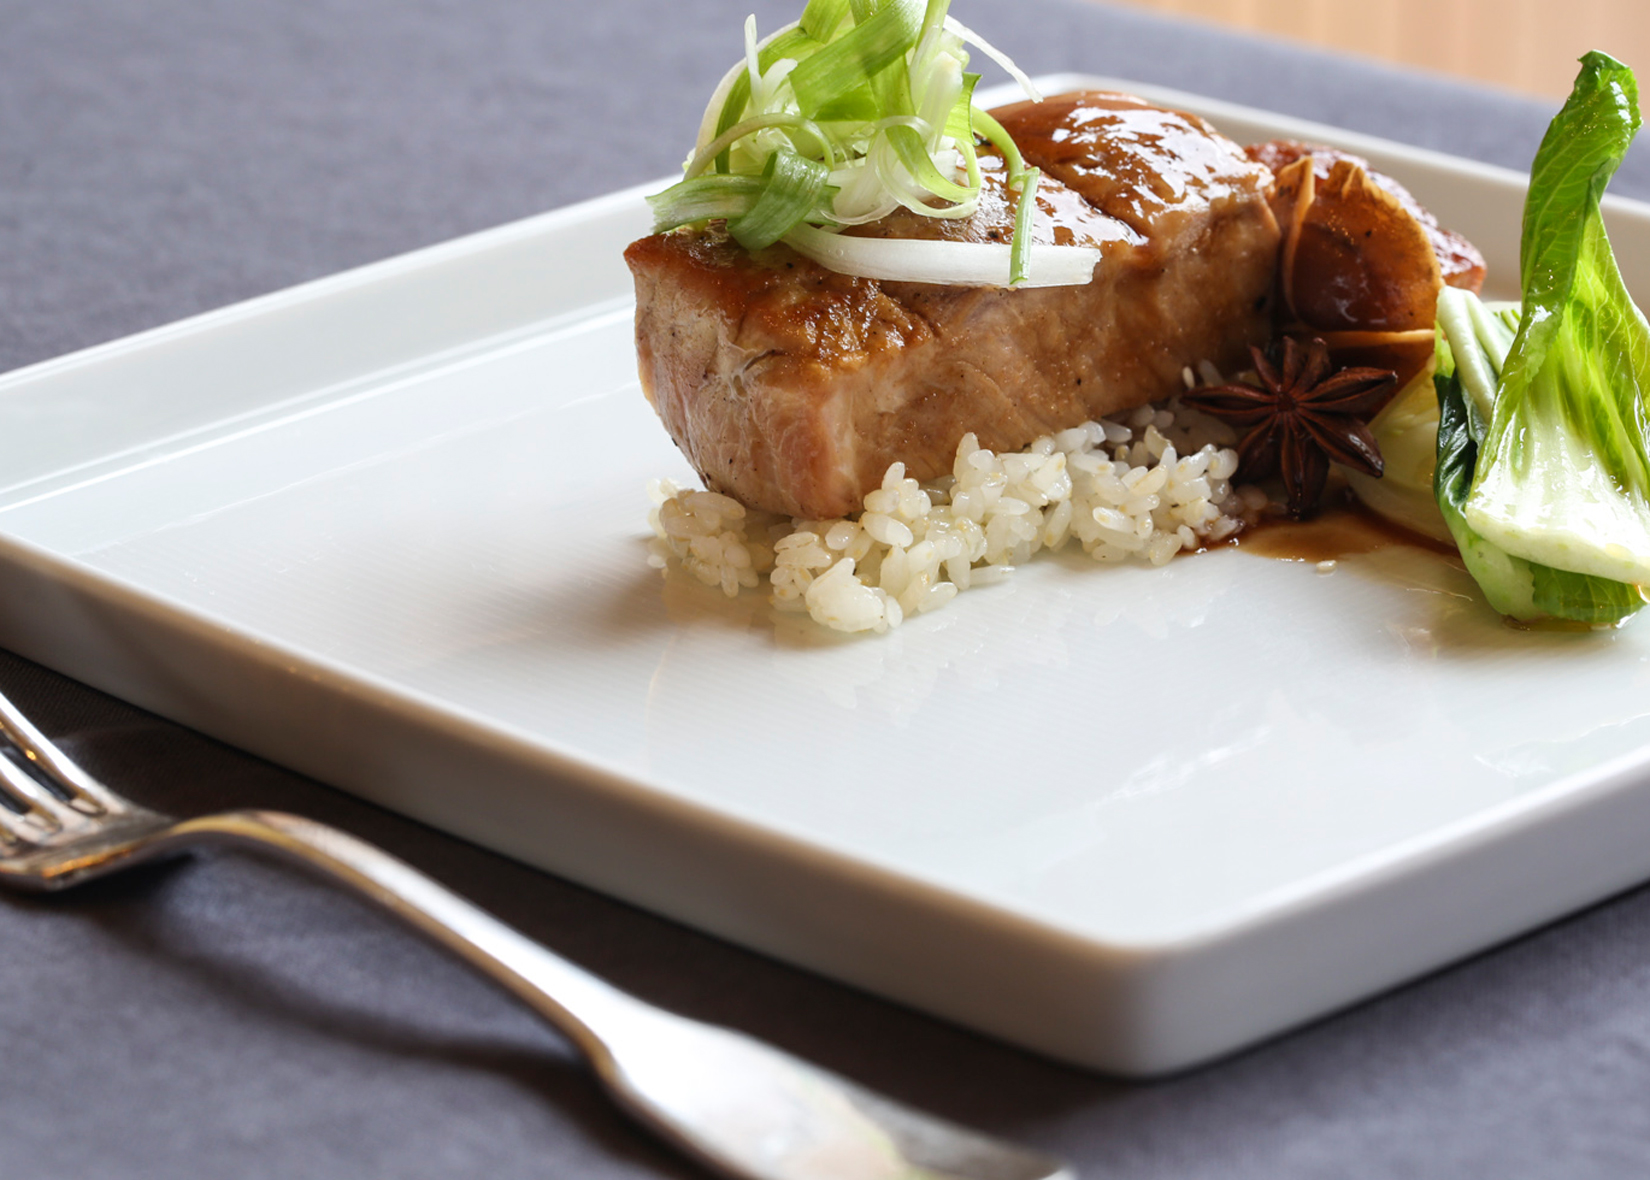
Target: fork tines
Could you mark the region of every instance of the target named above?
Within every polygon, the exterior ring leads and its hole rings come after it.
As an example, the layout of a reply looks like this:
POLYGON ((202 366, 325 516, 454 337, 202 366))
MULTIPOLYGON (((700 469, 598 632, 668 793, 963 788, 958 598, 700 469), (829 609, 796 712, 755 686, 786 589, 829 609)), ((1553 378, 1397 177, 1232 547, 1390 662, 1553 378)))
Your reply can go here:
POLYGON ((81 817, 108 817, 127 810, 121 802, 66 756, 5 698, 0 694, 0 834, 10 842, 36 843, 59 831, 76 826, 81 817))

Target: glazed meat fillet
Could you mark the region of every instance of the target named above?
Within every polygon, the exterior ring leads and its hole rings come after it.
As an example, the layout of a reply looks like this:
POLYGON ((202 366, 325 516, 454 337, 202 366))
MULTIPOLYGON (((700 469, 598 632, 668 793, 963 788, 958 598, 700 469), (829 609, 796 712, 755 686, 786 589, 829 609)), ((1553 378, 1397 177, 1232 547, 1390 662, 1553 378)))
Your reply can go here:
MULTIPOLYGON (((637 290, 636 335, 642 386, 672 437, 711 487, 758 508, 816 520, 853 513, 895 460, 920 480, 949 472, 958 441, 971 431, 988 450, 1021 450, 1039 436, 1170 395, 1182 387, 1182 369, 1203 360, 1238 369, 1250 344, 1267 341, 1279 232, 1266 198, 1271 172, 1195 117, 1157 108, 1128 95, 1089 92, 994 111, 1029 163, 1042 169, 1032 231, 1036 243, 1097 245, 1103 256, 1089 285, 1015 290, 890 282, 846 277, 812 263, 782 244, 747 253, 718 227, 674 231, 638 240, 626 252, 637 290)), ((902 211, 853 234, 1008 241, 1016 212, 1001 159, 981 150, 985 190, 973 217, 943 221, 902 211)))

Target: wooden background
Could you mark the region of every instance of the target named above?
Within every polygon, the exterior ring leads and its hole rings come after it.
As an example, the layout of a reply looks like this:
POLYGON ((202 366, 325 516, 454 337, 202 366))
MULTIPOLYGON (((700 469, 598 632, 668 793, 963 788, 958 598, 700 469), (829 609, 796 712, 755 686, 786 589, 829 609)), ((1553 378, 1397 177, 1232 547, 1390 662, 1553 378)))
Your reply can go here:
POLYGON ((1296 39, 1339 50, 1461 76, 1529 94, 1557 97, 1567 95, 1575 73, 1575 59, 1588 49, 1603 49, 1636 69, 1650 94, 1650 0, 1113 0, 1124 4, 1296 39))

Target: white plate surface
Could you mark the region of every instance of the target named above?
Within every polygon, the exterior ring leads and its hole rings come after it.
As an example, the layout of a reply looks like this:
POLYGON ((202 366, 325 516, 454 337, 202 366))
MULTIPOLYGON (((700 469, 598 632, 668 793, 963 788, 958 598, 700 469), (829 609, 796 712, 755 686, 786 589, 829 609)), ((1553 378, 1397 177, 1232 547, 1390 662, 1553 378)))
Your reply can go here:
MULTIPOLYGON (((622 246, 647 228, 633 190, 0 377, 0 427, 13 441, 0 500, 0 642, 99 686, 447 829, 736 939, 1060 1057, 1113 1071, 1152 1073, 1201 1061, 1356 999, 1650 876, 1650 623, 1597 636, 1507 630, 1444 562, 1404 551, 1345 561, 1332 573, 1229 549, 1155 570, 1099 568, 1080 557, 1047 559, 882 638, 842 639, 645 566, 645 480, 690 474, 637 390, 622 246)), ((1498 278, 1515 272, 1521 180, 1506 172, 1177 94, 1239 140, 1291 134, 1364 150, 1484 249, 1498 278)), ((1611 225, 1630 286, 1650 292, 1650 208, 1615 202, 1611 225)))

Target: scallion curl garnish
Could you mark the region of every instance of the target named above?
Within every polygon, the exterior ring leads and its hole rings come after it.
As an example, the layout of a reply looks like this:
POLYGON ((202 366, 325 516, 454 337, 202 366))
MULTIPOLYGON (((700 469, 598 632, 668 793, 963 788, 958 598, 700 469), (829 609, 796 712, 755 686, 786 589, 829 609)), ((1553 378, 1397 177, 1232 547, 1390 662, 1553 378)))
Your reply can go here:
POLYGON ((1042 96, 1011 60, 949 16, 947 0, 811 0, 800 20, 759 41, 754 16, 746 20, 744 58, 727 73, 712 96, 682 182, 649 198, 657 232, 712 219, 724 219, 733 238, 753 251, 780 241, 834 271, 870 278, 986 286, 1078 285, 1089 282, 1101 254, 1095 247, 1032 245, 1031 222, 1039 171, 1026 167, 1009 134, 972 100, 978 75, 967 72, 969 42, 1004 67, 1035 101, 1042 96), (976 134, 1002 152, 1017 209, 1010 244, 856 237, 837 232, 844 227, 875 222, 903 207, 925 217, 966 218, 976 211, 982 185, 976 134))

